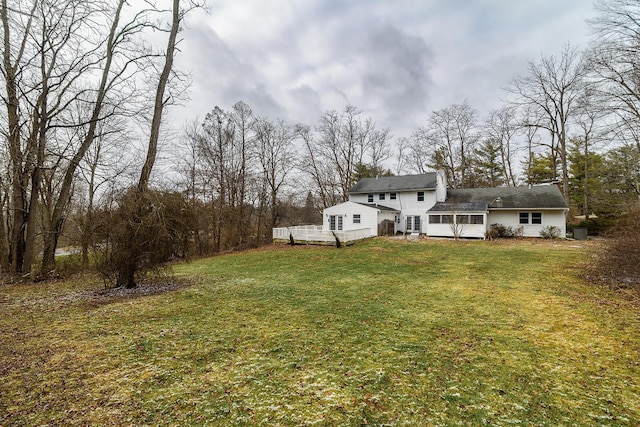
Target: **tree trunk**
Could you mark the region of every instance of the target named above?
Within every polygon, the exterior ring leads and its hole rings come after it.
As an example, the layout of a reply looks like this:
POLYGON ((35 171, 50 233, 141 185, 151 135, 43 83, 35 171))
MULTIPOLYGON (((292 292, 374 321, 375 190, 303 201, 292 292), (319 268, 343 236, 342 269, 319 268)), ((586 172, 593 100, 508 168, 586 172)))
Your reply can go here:
MULTIPOLYGON (((5 103, 7 110, 8 129, 7 143, 8 141, 11 167, 11 190, 12 196, 10 205, 12 220, 10 243, 10 262, 11 270, 16 273, 22 273, 23 267, 25 244, 25 233, 27 209, 26 202, 26 194, 23 174, 23 155, 21 145, 21 135, 19 117, 19 107, 17 73, 17 65, 20 61, 19 56, 12 63, 11 36, 8 13, 7 0, 2 0, 0 14, 0 19, 2 20, 4 45, 3 60, 6 97, 5 103)), ((30 27, 35 6, 35 2, 26 27, 25 35, 30 27)))
POLYGON ((47 100, 49 92, 49 87, 48 83, 49 77, 46 72, 43 53, 41 66, 42 76, 42 92, 38 100, 38 104, 34 113, 33 124, 33 128, 38 130, 36 162, 31 178, 32 183, 29 206, 27 217, 24 262, 24 270, 34 274, 33 267, 37 224, 39 207, 42 173, 44 167, 45 153, 45 147, 47 139, 47 125, 49 118, 49 114, 47 106, 47 100))
POLYGON ((588 170, 588 163, 589 165, 588 156, 589 155, 588 148, 588 137, 585 136, 584 163, 584 182, 583 186, 584 196, 584 206, 585 220, 589 220, 589 203, 588 182, 589 177, 588 170))
POLYGON ((0 197, 0 272, 7 271, 9 266, 9 256, 8 239, 7 232, 5 224, 5 209, 6 199, 3 193, 0 197))
POLYGON ((172 24, 168 41, 164 67, 161 73, 156 92, 152 122, 146 159, 142 169, 138 185, 138 189, 143 192, 147 190, 150 177, 157 155, 157 149, 163 110, 164 106, 164 94, 170 75, 172 68, 177 35, 179 28, 180 18, 180 14, 179 10, 180 0, 173 0, 173 7, 172 24))

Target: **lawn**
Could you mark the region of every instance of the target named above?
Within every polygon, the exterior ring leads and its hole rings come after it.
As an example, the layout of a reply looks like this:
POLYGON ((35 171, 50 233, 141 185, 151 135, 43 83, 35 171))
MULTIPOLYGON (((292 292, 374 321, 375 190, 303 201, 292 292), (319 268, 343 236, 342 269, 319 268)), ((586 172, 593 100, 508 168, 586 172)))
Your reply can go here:
POLYGON ((174 282, 191 284, 155 294, 124 297, 99 292, 101 285, 96 279, 79 277, 64 282, 0 286, 0 425, 434 425, 637 426, 640 422, 640 310, 632 295, 584 283, 577 275, 591 250, 591 243, 522 240, 506 242, 372 239, 344 249, 320 247, 274 247, 200 260, 174 266, 174 282))

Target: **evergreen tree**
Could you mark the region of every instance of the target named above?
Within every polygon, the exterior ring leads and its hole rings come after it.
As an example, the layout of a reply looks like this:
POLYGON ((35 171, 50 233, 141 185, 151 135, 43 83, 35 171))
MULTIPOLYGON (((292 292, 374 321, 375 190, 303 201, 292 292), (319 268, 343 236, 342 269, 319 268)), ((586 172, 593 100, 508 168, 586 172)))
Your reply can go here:
POLYGON ((393 176, 393 173, 389 170, 382 167, 359 162, 355 167, 354 176, 354 182, 356 182, 363 178, 367 178, 386 177, 393 176))
POLYGON ((634 145, 629 144, 614 148, 608 151, 605 156, 602 175, 603 177, 603 192, 604 204, 607 208, 607 212, 627 212, 636 208, 640 203, 640 150, 634 145))
POLYGON ((505 171, 501 161, 501 150, 500 145, 495 139, 486 139, 475 151, 475 155, 473 164, 474 178, 473 186, 478 187, 497 187, 505 184, 505 171))
POLYGON ((528 185, 549 183, 553 181, 555 176, 554 169, 554 162, 551 154, 541 154, 531 153, 531 162, 530 167, 526 162, 524 165, 527 182, 528 185))

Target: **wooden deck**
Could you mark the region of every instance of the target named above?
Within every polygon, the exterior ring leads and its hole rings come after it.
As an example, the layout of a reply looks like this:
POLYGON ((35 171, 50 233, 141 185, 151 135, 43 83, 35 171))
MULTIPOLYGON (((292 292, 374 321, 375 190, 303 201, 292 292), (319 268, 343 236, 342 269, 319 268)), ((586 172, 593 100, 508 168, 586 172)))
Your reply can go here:
POLYGON ((349 246, 360 240, 372 237, 369 228, 365 228, 353 230, 333 231, 323 230, 321 226, 309 225, 301 226, 274 228, 272 235, 274 243, 278 243, 308 245, 338 246, 338 240, 341 245, 349 246))

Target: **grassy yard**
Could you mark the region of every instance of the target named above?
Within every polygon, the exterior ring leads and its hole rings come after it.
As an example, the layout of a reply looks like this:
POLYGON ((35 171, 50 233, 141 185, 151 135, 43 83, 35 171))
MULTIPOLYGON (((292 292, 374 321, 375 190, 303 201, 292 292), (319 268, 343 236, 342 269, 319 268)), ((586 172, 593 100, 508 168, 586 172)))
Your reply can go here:
POLYGON ((101 285, 92 279, 77 279, 66 283, 0 286, 0 425, 472 425, 604 425, 637 426, 640 422, 640 311, 629 295, 582 283, 577 274, 590 249, 582 242, 403 241, 374 239, 343 249, 316 247, 275 247, 201 260, 174 267, 176 278, 194 284, 159 294, 124 298, 96 293, 101 285))

